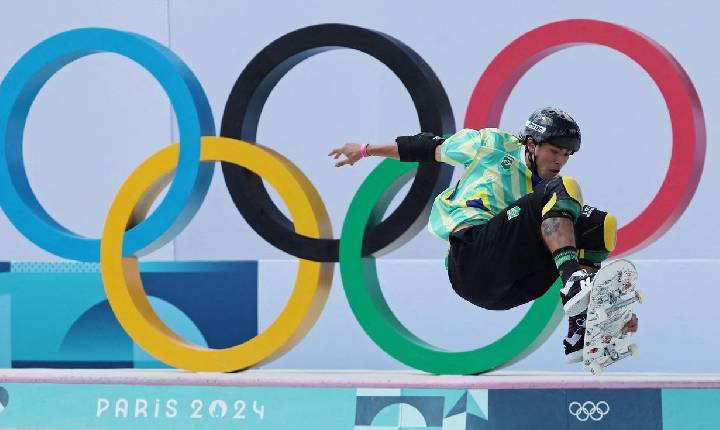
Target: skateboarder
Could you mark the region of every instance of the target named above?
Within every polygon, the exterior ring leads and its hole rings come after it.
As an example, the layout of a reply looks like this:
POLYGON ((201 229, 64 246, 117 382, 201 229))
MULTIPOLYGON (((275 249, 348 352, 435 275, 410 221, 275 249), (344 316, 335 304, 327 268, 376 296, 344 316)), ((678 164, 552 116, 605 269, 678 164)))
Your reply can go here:
MULTIPOLYGON (((581 359, 586 309, 595 272, 615 247, 616 221, 614 216, 584 204, 579 185, 573 178, 558 175, 569 158, 580 149, 581 137, 579 128, 574 119, 560 109, 548 107, 535 111, 526 122, 523 132, 517 135, 490 128, 478 130, 465 129, 445 138, 426 133, 398 137, 394 143, 379 145, 348 143, 331 151, 329 155, 339 160, 335 166, 351 165, 368 156, 390 157, 401 161, 438 162, 464 166, 465 170, 459 181, 436 197, 432 207, 428 227, 431 233, 449 242, 447 265, 450 282, 456 293, 473 304, 489 310, 508 309, 532 301, 545 293, 559 275, 564 286, 560 292, 563 306, 569 318, 569 331, 564 343, 567 360, 575 363, 581 359), (524 146, 524 160, 520 150, 524 146)), ((624 330, 631 332, 637 331, 637 319, 634 315, 624 330)))

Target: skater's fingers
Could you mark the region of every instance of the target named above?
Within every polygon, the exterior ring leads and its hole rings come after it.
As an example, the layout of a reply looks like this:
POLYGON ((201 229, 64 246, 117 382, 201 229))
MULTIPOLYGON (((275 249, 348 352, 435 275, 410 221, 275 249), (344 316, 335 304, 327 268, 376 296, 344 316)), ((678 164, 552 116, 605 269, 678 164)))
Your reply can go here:
POLYGON ((633 315, 630 321, 630 325, 634 328, 637 329, 638 325, 638 319, 637 315, 633 314, 633 315))
POLYGON ((638 319, 636 315, 633 315, 630 321, 629 320, 623 328, 623 333, 625 334, 637 332, 638 328, 638 319))

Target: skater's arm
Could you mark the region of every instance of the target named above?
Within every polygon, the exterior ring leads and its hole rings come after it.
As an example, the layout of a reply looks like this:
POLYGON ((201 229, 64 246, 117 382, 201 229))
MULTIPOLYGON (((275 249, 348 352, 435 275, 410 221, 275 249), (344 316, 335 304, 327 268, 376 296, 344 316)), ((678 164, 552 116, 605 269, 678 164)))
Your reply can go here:
POLYGON ((432 161, 441 161, 441 145, 445 140, 430 133, 422 133, 412 136, 401 136, 397 138, 395 143, 385 144, 380 145, 368 144, 347 143, 341 147, 331 150, 328 155, 337 159, 341 156, 347 157, 334 164, 338 167, 345 165, 353 165, 362 158, 370 156, 377 156, 398 159, 401 161, 421 161, 425 162, 432 161))
POLYGON ((363 157, 362 151, 362 147, 365 146, 366 156, 377 156, 396 159, 399 159, 398 147, 396 143, 386 144, 381 145, 369 144, 346 143, 342 147, 331 150, 328 155, 337 160, 341 156, 346 156, 335 164, 336 168, 346 165, 352 166, 363 157))

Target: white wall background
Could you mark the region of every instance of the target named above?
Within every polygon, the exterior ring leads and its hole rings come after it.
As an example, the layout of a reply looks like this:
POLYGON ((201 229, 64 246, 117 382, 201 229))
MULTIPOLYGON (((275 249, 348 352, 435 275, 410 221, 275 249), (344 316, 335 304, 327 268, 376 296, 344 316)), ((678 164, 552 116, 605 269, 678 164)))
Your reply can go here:
MULTIPOLYGON (((711 334, 716 321, 716 275, 720 260, 720 230, 715 226, 717 170, 712 168, 720 155, 713 144, 715 125, 720 119, 718 70, 712 41, 720 39, 716 18, 719 9, 714 2, 626 1, 581 2, 563 1, 541 3, 522 0, 502 2, 447 1, 263 2, 164 0, 0 2, 0 77, 29 47, 58 32, 79 27, 108 27, 141 33, 171 47, 194 71, 209 96, 218 130, 225 102, 236 77, 255 54, 273 40, 293 30, 313 24, 341 22, 383 31, 410 45, 431 65, 444 85, 453 106, 457 127, 461 128, 470 94, 485 67, 508 43, 536 26, 567 18, 592 18, 610 21, 641 31, 668 49, 688 72, 702 100, 708 136, 706 167, 693 201, 678 222, 656 242, 629 257, 640 265, 642 287, 651 299, 638 310, 641 329, 636 338, 645 354, 619 364, 615 370, 720 372, 716 359, 720 344, 711 334)), ((30 182, 45 207, 61 223, 82 234, 98 237, 113 195, 130 172, 144 159, 176 138, 177 127, 167 99, 158 84, 136 64, 112 54, 98 54, 69 65, 56 74, 40 92, 27 122, 24 152, 30 182)), ((526 74, 513 91, 502 116, 501 127, 516 131, 536 107, 556 104, 571 113, 582 125, 584 149, 572 159, 564 172, 579 179, 587 202, 616 213, 622 226, 639 214, 655 195, 669 165, 671 142, 668 111, 658 90, 640 67, 617 52, 602 47, 584 46, 564 50, 545 59, 526 74)), ((261 118, 258 141, 283 153, 305 172, 325 199, 337 237, 354 191, 378 161, 372 159, 338 171, 326 156, 329 149, 347 141, 388 142, 397 135, 419 131, 411 99, 390 71, 366 55, 345 50, 323 53, 300 64, 283 79, 271 95, 261 118)), ((442 263, 447 245, 424 232, 404 247, 379 260, 379 273, 389 302, 402 321, 426 340, 451 349, 464 349, 489 343, 519 320, 523 308, 507 312, 484 311, 463 302, 452 293, 442 263)), ((186 230, 152 257, 162 259, 261 259, 260 288, 261 325, 268 325, 284 303, 294 280, 295 260, 261 240, 235 211, 218 168, 206 203, 186 230)), ((337 269, 333 292, 319 322, 303 343, 268 367, 293 368, 404 368, 374 345, 356 323, 346 303, 337 269)), ((29 242, 0 214, 0 260, 57 260, 29 242)), ((564 324, 546 345, 513 368, 527 370, 574 370, 562 362, 561 340, 564 324)))

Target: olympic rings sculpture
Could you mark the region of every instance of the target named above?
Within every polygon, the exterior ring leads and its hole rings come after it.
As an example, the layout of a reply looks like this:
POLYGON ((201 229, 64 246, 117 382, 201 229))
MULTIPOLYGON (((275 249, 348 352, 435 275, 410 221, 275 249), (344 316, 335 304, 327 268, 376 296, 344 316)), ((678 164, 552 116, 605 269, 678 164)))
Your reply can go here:
MULTIPOLYGON (((413 99, 422 130, 441 134, 454 133, 454 117, 444 88, 430 67, 411 48, 383 33, 344 24, 322 24, 290 32, 264 48, 239 75, 226 104, 219 138, 214 136, 213 116, 203 89, 189 68, 171 50, 141 35, 107 29, 79 29, 57 34, 33 47, 12 67, 0 85, 0 204, 10 220, 31 242, 59 256, 80 261, 100 261, 107 298, 120 324, 133 340, 158 359, 175 367, 196 371, 234 371, 251 367, 282 355, 300 341, 320 315, 332 282, 333 262, 339 262, 344 289, 354 315, 371 339, 390 355, 409 366, 432 373, 457 374, 481 373, 515 362, 535 350, 555 328, 561 315, 557 283, 531 306, 520 322, 504 336, 489 345, 468 351, 452 352, 427 344, 404 327, 384 301, 373 257, 405 243, 423 227, 433 197, 450 184, 451 167, 434 163, 403 163, 386 159, 373 170, 353 198, 339 239, 334 239, 323 201, 305 175, 291 162, 269 148, 255 144, 258 120, 271 90, 286 73, 306 58, 329 49, 346 48, 362 51, 384 63, 399 77, 413 99), (148 70, 166 91, 178 118, 180 143, 166 147, 141 164, 124 183, 114 199, 100 240, 83 237, 61 226, 43 208, 30 188, 22 159, 23 130, 31 104, 46 81, 60 69, 74 60, 98 52, 113 52, 129 58, 148 70), (202 348, 179 337, 159 319, 150 305, 140 279, 137 258, 167 243, 187 225, 204 200, 216 161, 222 162, 226 185, 239 212, 256 232, 276 247, 301 259, 294 290, 284 310, 266 330, 247 342, 225 349, 202 348), (269 198, 260 178, 274 186, 287 205, 293 220, 287 219, 269 198), (392 197, 411 179, 410 191, 393 213, 381 221, 392 197), (153 213, 145 218, 153 201, 167 184, 170 189, 153 213)), ((530 67, 549 54, 577 44, 599 44, 622 52, 642 66, 658 85, 670 111, 673 134, 672 167, 649 207, 620 231, 616 255, 635 251, 651 243, 671 227, 688 205, 697 188, 705 155, 705 130, 701 104, 690 79, 671 54, 655 42, 633 30, 610 23, 591 20, 568 20, 551 23, 526 33, 502 50, 481 76, 471 98, 465 118, 465 127, 480 128, 497 126, 504 105, 514 85, 530 67)))

